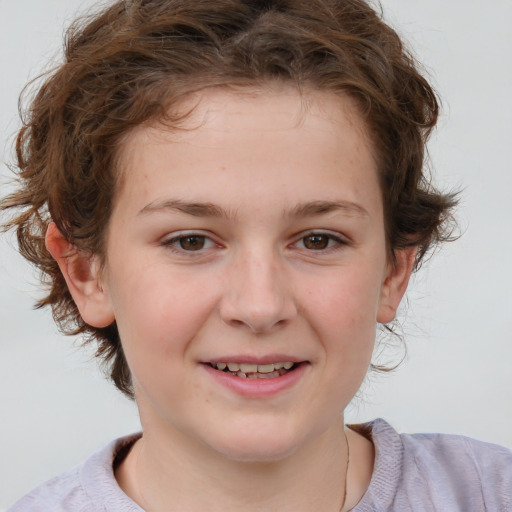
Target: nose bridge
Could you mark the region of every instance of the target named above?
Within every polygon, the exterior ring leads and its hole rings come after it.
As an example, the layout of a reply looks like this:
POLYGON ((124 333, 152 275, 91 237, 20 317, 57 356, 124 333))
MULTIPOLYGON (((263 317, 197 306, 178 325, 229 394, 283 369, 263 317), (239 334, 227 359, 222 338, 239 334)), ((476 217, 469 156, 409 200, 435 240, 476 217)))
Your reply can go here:
POLYGON ((236 255, 227 276, 226 291, 223 298, 221 311, 224 321, 232 325, 245 326, 253 332, 262 333, 283 325, 290 320, 296 312, 293 296, 290 292, 282 262, 279 257, 271 247, 256 244, 251 248, 241 251, 236 255))

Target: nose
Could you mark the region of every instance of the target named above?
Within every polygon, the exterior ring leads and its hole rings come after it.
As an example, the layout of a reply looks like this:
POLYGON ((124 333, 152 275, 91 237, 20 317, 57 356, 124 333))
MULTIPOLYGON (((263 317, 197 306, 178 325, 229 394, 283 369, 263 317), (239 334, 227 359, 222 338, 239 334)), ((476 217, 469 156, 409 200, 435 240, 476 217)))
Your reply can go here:
POLYGON ((291 289, 291 282, 283 268, 272 254, 264 254, 261 250, 251 254, 242 256, 232 263, 226 277, 225 292, 220 303, 220 314, 224 322, 232 326, 245 328, 254 333, 260 334, 271 332, 289 323, 297 314, 297 309, 291 289))

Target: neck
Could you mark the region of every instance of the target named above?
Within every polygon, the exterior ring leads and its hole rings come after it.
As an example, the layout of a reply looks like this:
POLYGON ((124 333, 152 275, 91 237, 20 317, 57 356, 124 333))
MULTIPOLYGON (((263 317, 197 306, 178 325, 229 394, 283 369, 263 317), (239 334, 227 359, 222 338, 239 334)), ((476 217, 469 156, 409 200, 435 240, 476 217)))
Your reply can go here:
POLYGON ((148 512, 183 510, 191 512, 208 510, 214 512, 243 508, 246 512, 259 511, 268 505, 281 511, 308 512, 312 509, 339 512, 345 501, 345 489, 348 455, 348 446, 344 432, 343 417, 338 422, 312 442, 303 446, 300 450, 281 460, 266 462, 243 462, 232 460, 185 439, 163 437, 149 429, 145 430, 144 436, 134 447, 120 467, 116 476, 122 489, 148 512))

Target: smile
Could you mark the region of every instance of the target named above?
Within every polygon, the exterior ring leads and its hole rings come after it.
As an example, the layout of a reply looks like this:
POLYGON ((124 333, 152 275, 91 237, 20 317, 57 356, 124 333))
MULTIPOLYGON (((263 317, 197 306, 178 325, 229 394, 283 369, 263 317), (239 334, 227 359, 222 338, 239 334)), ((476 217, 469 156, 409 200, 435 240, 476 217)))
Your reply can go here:
POLYGON ((251 379, 270 379, 282 376, 295 369, 296 365, 295 363, 288 361, 260 365, 254 364, 239 363, 227 362, 209 363, 211 367, 217 370, 237 377, 251 379))

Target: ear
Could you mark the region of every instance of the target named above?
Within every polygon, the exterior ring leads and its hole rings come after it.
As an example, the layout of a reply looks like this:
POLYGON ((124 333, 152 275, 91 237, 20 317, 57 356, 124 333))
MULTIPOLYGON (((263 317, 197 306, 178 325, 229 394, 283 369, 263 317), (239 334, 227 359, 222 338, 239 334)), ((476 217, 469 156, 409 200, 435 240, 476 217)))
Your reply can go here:
POLYGON ((94 327, 105 327, 114 322, 115 318, 107 291, 102 285, 100 278, 100 264, 97 256, 84 253, 66 239, 53 221, 48 227, 45 240, 46 248, 58 264, 73 298, 84 321, 94 327))
POLYGON ((382 285, 380 300, 377 316, 377 322, 384 324, 390 322, 394 319, 401 300, 407 288, 414 265, 417 251, 415 247, 410 247, 396 251, 395 256, 395 261, 389 263, 386 271, 386 275, 382 285))

